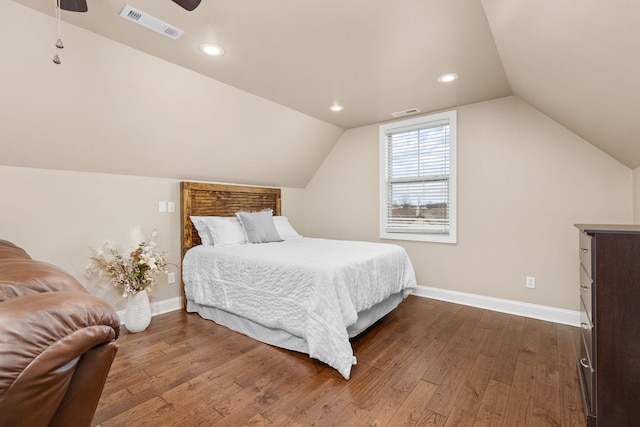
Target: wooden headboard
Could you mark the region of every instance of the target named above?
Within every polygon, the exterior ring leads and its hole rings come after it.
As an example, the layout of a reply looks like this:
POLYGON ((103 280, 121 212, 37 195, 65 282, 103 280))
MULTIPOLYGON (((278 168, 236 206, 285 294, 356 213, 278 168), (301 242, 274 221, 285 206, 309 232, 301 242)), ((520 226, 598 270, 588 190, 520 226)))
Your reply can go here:
MULTIPOLYGON (((181 259, 183 259, 187 250, 194 246, 201 244, 200 238, 194 226, 189 217, 192 215, 197 216, 234 216, 237 211, 258 211, 266 209, 272 209, 274 215, 281 215, 281 190, 277 188, 256 187, 189 182, 180 182, 181 211, 181 259)), ((181 279, 183 290, 184 297, 184 284, 181 279)), ((183 302, 186 310, 186 298, 183 302)))
POLYGON ((183 259, 187 250, 194 246, 201 244, 197 231, 188 216, 234 216, 237 211, 258 211, 266 209, 273 209, 273 215, 281 215, 281 190, 277 188, 256 187, 189 182, 180 182, 181 206, 181 242, 182 250, 181 255, 183 259))

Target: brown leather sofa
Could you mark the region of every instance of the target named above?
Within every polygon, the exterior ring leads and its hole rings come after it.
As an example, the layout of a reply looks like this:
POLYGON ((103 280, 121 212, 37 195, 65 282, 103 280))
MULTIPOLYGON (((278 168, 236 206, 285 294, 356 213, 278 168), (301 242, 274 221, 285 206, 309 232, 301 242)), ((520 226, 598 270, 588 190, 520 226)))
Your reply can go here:
POLYGON ((55 266, 34 260, 22 249, 7 241, 0 240, 0 427, 41 426, 90 426, 110 368, 118 347, 116 343, 120 322, 116 312, 103 300, 90 294, 74 278, 55 266))

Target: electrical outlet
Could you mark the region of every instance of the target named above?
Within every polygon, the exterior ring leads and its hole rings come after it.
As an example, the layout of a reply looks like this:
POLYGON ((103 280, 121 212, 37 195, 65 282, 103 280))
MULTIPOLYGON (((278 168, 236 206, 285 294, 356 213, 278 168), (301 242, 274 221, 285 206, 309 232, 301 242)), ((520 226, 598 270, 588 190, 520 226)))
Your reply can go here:
POLYGON ((536 287, 535 281, 535 277, 529 276, 526 277, 525 285, 527 288, 531 288, 532 289, 536 287))
POLYGON ((167 276, 168 284, 172 284, 176 282, 176 273, 174 272, 169 272, 167 276))

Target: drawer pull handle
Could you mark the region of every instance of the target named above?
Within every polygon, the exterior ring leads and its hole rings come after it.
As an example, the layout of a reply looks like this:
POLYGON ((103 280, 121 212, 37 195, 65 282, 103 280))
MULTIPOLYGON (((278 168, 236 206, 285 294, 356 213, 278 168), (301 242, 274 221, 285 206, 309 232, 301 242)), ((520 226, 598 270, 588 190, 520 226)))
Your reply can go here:
POLYGON ((589 289, 589 287, 584 285, 581 285, 580 287, 582 291, 587 292, 589 289))
POLYGON ((580 248, 580 252, 585 253, 587 253, 589 250, 590 249, 584 248, 580 248))
POLYGON ((586 358, 581 358, 579 361, 580 365, 585 368, 590 368, 589 364, 586 358))
POLYGON ((590 325, 584 322, 581 322, 581 327, 586 330, 589 330, 590 329, 590 325))

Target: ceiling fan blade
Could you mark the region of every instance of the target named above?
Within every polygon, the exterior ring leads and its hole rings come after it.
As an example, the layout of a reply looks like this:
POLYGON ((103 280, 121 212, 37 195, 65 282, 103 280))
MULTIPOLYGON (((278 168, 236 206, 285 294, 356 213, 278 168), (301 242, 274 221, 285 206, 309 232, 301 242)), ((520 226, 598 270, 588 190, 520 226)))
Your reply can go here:
POLYGON ((75 12, 87 12, 88 9, 86 0, 60 0, 60 9, 75 12))
POLYGON ((201 0, 173 0, 174 2, 185 9, 189 11, 192 11, 200 4, 201 0))

